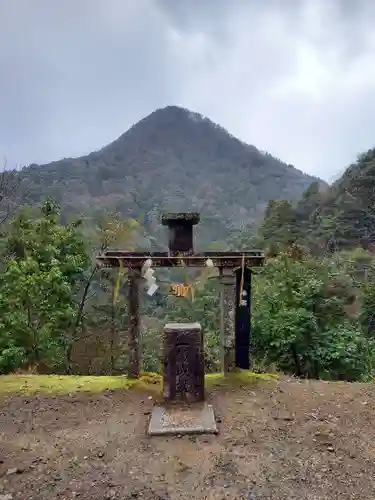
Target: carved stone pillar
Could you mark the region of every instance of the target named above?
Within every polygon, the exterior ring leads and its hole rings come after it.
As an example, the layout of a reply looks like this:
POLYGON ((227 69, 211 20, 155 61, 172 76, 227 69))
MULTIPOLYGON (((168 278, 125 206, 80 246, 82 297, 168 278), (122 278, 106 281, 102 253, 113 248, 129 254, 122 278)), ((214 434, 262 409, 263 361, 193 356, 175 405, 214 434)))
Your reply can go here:
POLYGON ((129 340, 128 344, 129 354, 128 377, 131 378, 138 378, 140 373, 140 325, 139 302, 140 282, 141 278, 139 270, 129 270, 128 278, 129 280, 129 297, 128 295, 129 319, 130 324, 129 333, 129 340))
POLYGON ((195 402, 204 401, 205 394, 204 389, 204 368, 203 345, 203 337, 201 327, 199 323, 171 323, 164 326, 164 372, 163 385, 164 401, 169 402, 176 400, 183 400, 187 402, 195 402))
POLYGON ((221 286, 220 297, 221 323, 221 334, 220 343, 221 347, 220 351, 221 355, 221 370, 226 374, 232 371, 235 366, 235 320, 236 298, 236 278, 232 269, 222 268, 220 271, 220 282, 221 286))

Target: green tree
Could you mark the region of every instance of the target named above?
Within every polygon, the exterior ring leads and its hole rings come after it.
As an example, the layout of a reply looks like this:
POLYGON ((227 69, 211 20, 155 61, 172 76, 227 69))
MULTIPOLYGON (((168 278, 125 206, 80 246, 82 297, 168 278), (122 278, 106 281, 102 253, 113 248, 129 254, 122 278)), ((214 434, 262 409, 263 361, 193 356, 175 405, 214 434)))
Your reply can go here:
POLYGON ((355 293, 350 277, 341 274, 333 262, 324 266, 317 260, 294 261, 289 255, 284 253, 277 258, 271 260, 255 282, 254 305, 254 347, 256 356, 276 365, 282 370, 300 376, 315 378, 326 377, 330 378, 354 380, 369 376, 371 367, 373 346, 363 333, 358 322, 349 318, 344 308, 355 300, 355 293))
POLYGON ((287 247, 296 240, 297 231, 296 230, 294 209, 293 208, 292 202, 284 200, 275 201, 271 200, 268 204, 265 212, 264 219, 259 228, 259 236, 264 242, 263 246, 268 248, 277 246, 281 249, 287 247))
POLYGON ((76 309, 75 297, 81 285, 89 260, 83 238, 79 230, 80 220, 64 226, 60 222, 59 207, 50 201, 45 201, 37 218, 33 220, 24 213, 17 217, 11 224, 5 252, 6 258, 5 268, 0 278, 0 309, 2 319, 0 323, 0 370, 4 371, 16 368, 21 362, 33 365, 43 361, 54 367, 60 366, 64 357, 65 347, 76 309))

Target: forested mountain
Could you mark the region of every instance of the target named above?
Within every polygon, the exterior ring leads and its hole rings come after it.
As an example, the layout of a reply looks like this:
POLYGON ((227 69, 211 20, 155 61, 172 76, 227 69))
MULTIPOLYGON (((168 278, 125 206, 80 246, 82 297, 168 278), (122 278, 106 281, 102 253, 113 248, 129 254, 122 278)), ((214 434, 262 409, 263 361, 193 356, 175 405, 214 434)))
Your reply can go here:
MULTIPOLYGON (((32 165, 22 171, 23 188, 18 190, 18 172, 4 173, 0 182, 0 222, 6 218, 0 240, 1 265, 0 270, 0 374, 31 368, 48 372, 93 374, 124 373, 129 365, 129 339, 128 282, 122 270, 98 268, 95 257, 99 251, 109 248, 134 248, 150 244, 157 250, 167 238, 158 218, 162 210, 198 210, 203 214, 199 245, 208 247, 210 240, 233 248, 263 245, 268 251, 267 265, 255 271, 252 283, 252 337, 251 354, 254 370, 265 371, 272 363, 278 370, 298 376, 342 380, 372 380, 375 357, 375 255, 356 247, 371 247, 374 231, 374 194, 375 150, 362 155, 331 188, 236 139, 221 128, 201 116, 179 108, 166 108, 150 115, 109 146, 80 159, 67 159, 44 166, 32 165), (19 193, 35 207, 22 210, 15 193, 19 193), (135 239, 141 227, 145 227, 143 241, 135 239), (242 224, 253 229, 235 235, 242 224), (306 252, 292 241, 309 247, 316 253, 306 252), (67 215, 80 215, 82 220, 68 221, 67 215), (342 248, 333 255, 325 250, 342 248), (59 206, 46 198, 56 197, 59 206), (120 212, 116 217, 110 211, 120 212)), ((200 322, 204 331, 206 371, 220 370, 220 343, 219 284, 215 270, 191 272, 181 267, 170 272, 158 268, 154 274, 159 287, 152 297, 146 294, 146 282, 141 288, 141 341, 144 371, 160 371, 163 324, 171 322, 200 322), (170 291, 170 283, 186 283, 194 292, 188 297, 175 297, 170 291)))
MULTIPOLYGON (((61 205, 63 212, 68 215, 83 214, 92 218, 102 212, 119 212, 122 216, 136 218, 145 229, 145 235, 157 237, 152 243, 157 245, 164 238, 159 238, 159 216, 161 211, 186 211, 192 209, 202 212, 202 221, 197 230, 197 242, 206 246, 212 241, 226 240, 229 234, 251 226, 264 210, 269 200, 285 199, 292 200, 299 199, 304 190, 316 179, 237 139, 222 128, 203 116, 175 106, 169 106, 154 112, 136 124, 115 141, 102 149, 80 158, 68 158, 45 165, 31 165, 22 171, 29 199, 33 203, 42 201, 50 195, 61 205)), ((146 240, 142 244, 151 244, 146 240)))
POLYGON ((289 200, 281 201, 270 201, 265 212, 265 218, 259 230, 259 239, 266 246, 277 244, 285 245, 293 241, 306 245, 317 254, 326 251, 349 249, 360 247, 367 249, 373 249, 375 241, 375 148, 359 156, 356 162, 348 167, 341 178, 336 181, 331 187, 323 187, 317 183, 311 185, 305 192, 300 200, 294 203, 289 200))

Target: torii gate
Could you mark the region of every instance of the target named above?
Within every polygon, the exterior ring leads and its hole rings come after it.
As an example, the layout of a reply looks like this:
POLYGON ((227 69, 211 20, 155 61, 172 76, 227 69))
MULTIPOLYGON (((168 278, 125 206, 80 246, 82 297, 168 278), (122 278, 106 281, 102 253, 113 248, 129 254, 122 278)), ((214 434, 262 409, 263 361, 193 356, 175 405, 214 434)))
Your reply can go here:
POLYGON ((250 369, 251 303, 251 268, 262 266, 265 260, 264 252, 258 250, 235 252, 206 252, 194 253, 193 246, 193 226, 199 223, 200 217, 198 213, 168 213, 162 217, 162 224, 169 227, 169 252, 143 252, 107 251, 96 258, 104 267, 111 268, 121 266, 128 269, 129 291, 128 299, 130 324, 129 341, 129 348, 130 358, 128 370, 128 376, 132 378, 139 378, 141 360, 140 345, 140 327, 139 306, 140 284, 142 277, 142 268, 147 260, 151 259, 153 268, 164 267, 206 267, 209 259, 210 264, 218 268, 221 287, 220 296, 220 320, 221 329, 220 341, 221 371, 228 374, 236 367, 243 369, 250 369))

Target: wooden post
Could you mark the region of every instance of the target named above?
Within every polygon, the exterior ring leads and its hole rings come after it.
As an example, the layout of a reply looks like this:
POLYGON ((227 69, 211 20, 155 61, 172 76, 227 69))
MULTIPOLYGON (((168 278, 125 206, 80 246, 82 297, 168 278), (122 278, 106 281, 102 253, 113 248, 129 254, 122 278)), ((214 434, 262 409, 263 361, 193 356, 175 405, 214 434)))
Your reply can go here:
POLYGON ((235 276, 232 269, 226 268, 220 268, 220 275, 221 290, 220 295, 221 329, 220 343, 221 365, 221 369, 224 374, 230 373, 235 368, 235 318, 236 298, 235 294, 236 290, 235 283, 235 276))
POLYGON ((235 366, 242 369, 250 369, 250 349, 251 327, 251 270, 245 267, 242 274, 242 267, 236 271, 236 304, 235 327, 235 366))
POLYGON ((131 378, 138 378, 140 373, 140 325, 139 306, 140 272, 139 270, 133 270, 129 269, 129 294, 128 298, 129 316, 130 323, 128 349, 129 347, 129 354, 128 377, 131 378))

